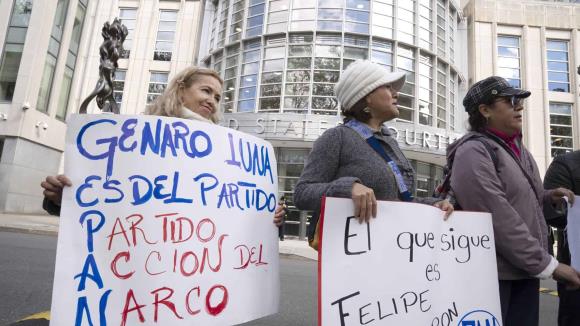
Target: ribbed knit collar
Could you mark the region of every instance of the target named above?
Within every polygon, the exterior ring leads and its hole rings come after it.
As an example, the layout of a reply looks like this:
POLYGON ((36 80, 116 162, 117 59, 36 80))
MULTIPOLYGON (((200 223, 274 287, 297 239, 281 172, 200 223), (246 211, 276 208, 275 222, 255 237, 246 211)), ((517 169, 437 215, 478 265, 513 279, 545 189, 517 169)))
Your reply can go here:
POLYGON ((197 113, 192 111, 187 108, 182 106, 181 110, 180 115, 182 118, 192 120, 196 120, 213 124, 215 123, 209 119, 206 118, 197 113))

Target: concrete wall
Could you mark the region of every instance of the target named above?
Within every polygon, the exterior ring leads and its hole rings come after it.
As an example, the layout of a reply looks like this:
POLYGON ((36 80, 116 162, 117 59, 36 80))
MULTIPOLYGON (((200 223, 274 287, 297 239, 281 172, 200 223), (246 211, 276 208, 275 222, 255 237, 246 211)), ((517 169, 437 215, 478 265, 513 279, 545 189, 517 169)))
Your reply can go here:
POLYGON ((58 169, 60 162, 61 153, 52 149, 27 140, 22 138, 12 137, 4 138, 4 144, 0 161, 0 212, 13 213, 43 213, 42 206, 42 201, 43 197, 40 185, 41 181, 48 175, 54 174, 58 169))

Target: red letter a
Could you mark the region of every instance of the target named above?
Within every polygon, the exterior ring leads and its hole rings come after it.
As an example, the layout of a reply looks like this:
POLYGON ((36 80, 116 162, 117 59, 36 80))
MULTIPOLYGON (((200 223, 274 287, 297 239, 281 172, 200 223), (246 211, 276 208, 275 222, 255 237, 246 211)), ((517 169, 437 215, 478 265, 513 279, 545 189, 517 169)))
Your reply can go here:
POLYGON ((141 310, 141 308, 145 307, 145 305, 139 305, 136 300, 132 289, 130 289, 127 294, 125 304, 125 306, 122 313, 122 321, 121 326, 125 326, 126 325, 127 317, 128 313, 137 310, 139 315, 139 320, 141 323, 145 322, 145 319, 143 314, 141 310), (131 308, 129 308, 129 304, 131 299, 135 305, 131 308))

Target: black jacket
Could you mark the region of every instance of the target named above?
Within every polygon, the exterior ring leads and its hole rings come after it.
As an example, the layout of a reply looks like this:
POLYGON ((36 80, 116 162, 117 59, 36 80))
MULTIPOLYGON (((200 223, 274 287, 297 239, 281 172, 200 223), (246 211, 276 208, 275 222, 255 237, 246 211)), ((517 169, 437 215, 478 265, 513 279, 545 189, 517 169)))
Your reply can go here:
POLYGON ((46 198, 44 198, 43 203, 43 209, 49 213, 51 215, 60 216, 61 207, 59 206, 58 206, 51 201, 46 198))
MULTIPOLYGON (((566 188, 572 190, 576 195, 580 195, 580 151, 574 151, 574 152, 558 156, 553 160, 546 173, 544 184, 544 189, 552 189, 560 187, 566 188)), ((557 258, 561 263, 570 264, 570 255, 565 229, 567 223, 566 214, 554 217, 550 217, 546 214, 547 223, 551 226, 557 228, 558 244, 558 251, 557 258)))

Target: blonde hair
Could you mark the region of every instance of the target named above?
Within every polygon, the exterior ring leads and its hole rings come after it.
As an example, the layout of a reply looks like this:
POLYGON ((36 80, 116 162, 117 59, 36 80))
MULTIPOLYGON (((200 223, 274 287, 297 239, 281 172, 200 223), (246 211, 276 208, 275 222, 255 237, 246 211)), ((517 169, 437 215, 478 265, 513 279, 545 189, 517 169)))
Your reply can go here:
MULTIPOLYGON (((165 116, 170 117, 177 117, 182 118, 182 109, 183 104, 181 98, 181 94, 183 90, 189 88, 203 76, 211 76, 215 78, 223 85, 223 81, 217 72, 210 69, 191 66, 178 73, 171 81, 163 93, 147 108, 145 113, 149 115, 165 116)), ((221 118, 221 112, 218 105, 215 111, 209 119, 216 124, 221 118)))

